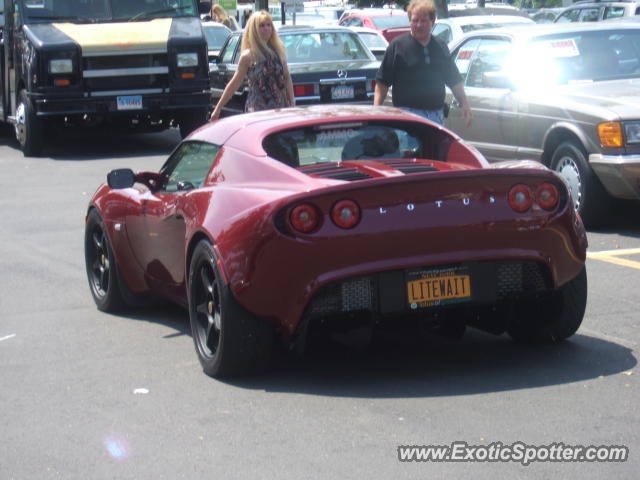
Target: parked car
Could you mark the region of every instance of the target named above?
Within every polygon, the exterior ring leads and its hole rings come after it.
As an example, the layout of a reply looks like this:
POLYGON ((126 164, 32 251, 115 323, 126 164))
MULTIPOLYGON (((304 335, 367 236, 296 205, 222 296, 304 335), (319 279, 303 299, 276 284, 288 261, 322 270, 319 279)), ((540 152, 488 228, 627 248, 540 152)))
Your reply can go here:
POLYGON ((303 13, 307 13, 316 15, 322 17, 324 20, 324 25, 329 26, 338 25, 339 20, 344 12, 346 7, 342 6, 340 7, 304 7, 303 13))
POLYGON ((207 41, 209 62, 212 62, 219 54, 222 47, 230 35, 231 34, 231 30, 221 23, 213 21, 202 22, 203 29, 207 41))
POLYGON ((565 184, 555 173, 535 162, 511 162, 490 166, 483 157, 454 134, 425 119, 391 107, 322 105, 250 113, 224 118, 201 127, 175 149, 158 172, 111 171, 88 205, 84 245, 88 284, 98 309, 112 313, 147 295, 164 297, 188 308, 195 348, 204 372, 216 378, 251 373, 266 368, 275 341, 299 351, 317 328, 357 329, 413 324, 424 329, 463 331, 467 324, 498 334, 506 332, 520 342, 558 342, 572 335, 582 323, 587 298, 586 233, 572 205, 565 184))
POLYGON ((613 18, 628 16, 634 16, 640 14, 640 2, 636 0, 631 0, 627 1, 623 0, 609 1, 605 0, 603 1, 580 1, 560 12, 554 21, 556 23, 579 22, 593 22, 613 18))
POLYGON ((348 27, 352 30, 356 32, 364 43, 378 60, 382 60, 388 46, 388 42, 383 35, 379 31, 365 27, 348 27))
POLYGON ((537 23, 553 23, 557 16, 565 9, 560 7, 561 8, 541 8, 530 14, 530 17, 537 23))
MULTIPOLYGON (((279 28, 279 35, 286 48, 288 66, 293 81, 296 104, 302 105, 317 103, 373 103, 375 76, 380 64, 355 32, 345 27, 330 27, 286 26, 279 28)), ((240 55, 241 32, 233 32, 221 52, 217 62, 210 65, 210 75, 213 101, 216 102, 236 70, 240 55)), ((223 109, 223 115, 243 113, 248 89, 244 84, 223 109)))
POLYGON ((626 23, 599 22, 595 23, 550 24, 498 29, 469 33, 453 47, 452 54, 463 77, 467 96, 475 117, 471 128, 465 125, 459 106, 448 91, 447 98, 452 106, 445 124, 479 149, 491 161, 511 159, 534 159, 557 171, 567 182, 575 205, 586 222, 593 225, 606 216, 610 196, 623 199, 640 199, 640 25, 626 23))
POLYGON ((507 15, 479 15, 481 16, 472 15, 470 16, 460 16, 437 19, 432 31, 432 35, 436 36, 448 44, 458 39, 468 32, 478 30, 502 27, 503 26, 531 24, 536 23, 531 19, 523 16, 507 15))
POLYGON ((371 8, 369 9, 351 9, 348 14, 339 21, 340 26, 353 27, 351 26, 372 28, 380 31, 385 38, 390 41, 397 36, 410 31, 409 20, 406 12, 398 9, 371 8))

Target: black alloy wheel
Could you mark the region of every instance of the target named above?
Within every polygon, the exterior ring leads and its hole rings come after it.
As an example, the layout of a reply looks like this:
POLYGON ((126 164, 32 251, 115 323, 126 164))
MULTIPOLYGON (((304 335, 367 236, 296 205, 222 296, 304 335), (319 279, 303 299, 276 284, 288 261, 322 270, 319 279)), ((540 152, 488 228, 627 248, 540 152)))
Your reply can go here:
POLYGON ((222 325, 222 308, 220 294, 220 288, 212 265, 208 262, 200 262, 197 266, 197 270, 190 288, 192 295, 192 301, 195 307, 194 337, 199 354, 206 359, 208 363, 213 361, 219 348, 222 325))
POLYGON ((216 256, 210 243, 202 239, 195 248, 190 263, 188 292, 189 296, 189 312, 192 334, 196 351, 204 372, 209 376, 220 378, 259 373, 268 367, 273 345, 273 328, 265 321, 254 316, 237 303, 228 285, 224 282, 216 256))
POLYGON ((88 215, 85 232, 85 261, 90 289, 95 302, 99 310, 109 312, 117 311, 122 308, 124 304, 120 289, 117 266, 104 224, 96 210, 92 210, 88 215))

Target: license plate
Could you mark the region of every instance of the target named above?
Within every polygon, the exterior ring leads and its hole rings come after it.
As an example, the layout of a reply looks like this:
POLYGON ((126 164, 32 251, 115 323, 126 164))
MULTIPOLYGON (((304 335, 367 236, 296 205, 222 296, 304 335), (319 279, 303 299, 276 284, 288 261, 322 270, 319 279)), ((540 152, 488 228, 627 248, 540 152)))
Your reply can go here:
POLYGON ((354 99, 354 85, 339 85, 331 88, 331 96, 332 100, 350 99, 354 99))
POLYGON ((142 96, 138 95, 132 96, 117 96, 117 110, 131 110, 142 109, 143 105, 142 104, 142 96))
POLYGON ((420 270, 409 272, 407 280, 407 296, 408 302, 411 309, 465 302, 471 300, 471 277, 466 267, 452 268, 426 270, 420 270))

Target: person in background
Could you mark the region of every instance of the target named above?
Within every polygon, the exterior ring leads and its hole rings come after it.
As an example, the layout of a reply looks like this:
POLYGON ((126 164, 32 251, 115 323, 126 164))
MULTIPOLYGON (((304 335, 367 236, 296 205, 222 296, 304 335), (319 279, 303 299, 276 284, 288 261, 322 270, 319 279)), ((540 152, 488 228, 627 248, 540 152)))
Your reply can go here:
POLYGON ((241 54, 236 72, 226 86, 211 115, 211 120, 218 119, 223 108, 233 95, 240 87, 246 77, 248 80, 248 94, 245 106, 246 112, 294 106, 295 102, 292 80, 286 62, 286 50, 273 25, 272 18, 268 11, 261 10, 250 17, 244 30, 241 47, 241 54))
POLYGON ((221 23, 229 28, 230 30, 235 31, 239 29, 239 27, 234 17, 229 17, 223 7, 218 4, 214 4, 211 9, 211 20, 221 23))
POLYGON ((248 21, 252 14, 252 9, 248 8, 244 10, 243 14, 242 23, 242 27, 243 29, 246 28, 246 25, 248 21))
POLYGON ((463 116, 470 127, 473 116, 464 89, 462 78, 446 44, 438 38, 430 35, 436 18, 436 7, 432 0, 412 0, 407 9, 410 25, 410 31, 393 39, 387 49, 377 74, 374 97, 374 105, 382 105, 387 95, 389 88, 393 86, 393 105, 426 118, 442 125, 444 121, 445 84, 450 88, 455 98, 461 106, 463 116))

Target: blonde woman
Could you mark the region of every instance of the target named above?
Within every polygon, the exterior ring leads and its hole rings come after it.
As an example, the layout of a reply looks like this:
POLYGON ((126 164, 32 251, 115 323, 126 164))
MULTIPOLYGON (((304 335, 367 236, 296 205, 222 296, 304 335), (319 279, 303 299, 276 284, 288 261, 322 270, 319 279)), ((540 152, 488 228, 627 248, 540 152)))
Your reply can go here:
POLYGON ((211 12, 211 16, 212 20, 221 23, 226 26, 233 31, 238 30, 238 25, 234 17, 229 17, 224 9, 218 3, 212 6, 211 12))
POLYGON ((249 112, 269 109, 286 107, 295 105, 292 81, 287 65, 285 48, 278 36, 273 25, 272 18, 267 11, 261 10, 250 17, 244 30, 241 48, 242 52, 239 61, 237 70, 225 88, 211 116, 211 120, 218 119, 222 109, 242 84, 243 80, 248 79, 248 94, 244 111, 249 112))

